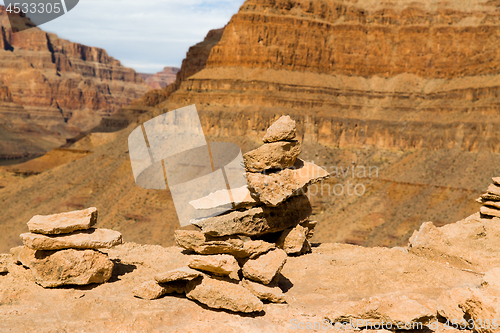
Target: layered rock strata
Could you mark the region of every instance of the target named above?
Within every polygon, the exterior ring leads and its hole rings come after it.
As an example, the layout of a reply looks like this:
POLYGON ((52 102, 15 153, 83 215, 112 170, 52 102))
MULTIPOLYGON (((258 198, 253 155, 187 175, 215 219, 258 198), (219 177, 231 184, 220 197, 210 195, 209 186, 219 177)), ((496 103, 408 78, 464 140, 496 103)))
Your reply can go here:
POLYGON ((44 288, 51 288, 66 285, 85 285, 95 283, 106 283, 112 275, 114 264, 105 253, 100 253, 98 249, 109 248, 122 243, 122 237, 120 233, 112 230, 91 228, 97 223, 97 209, 93 207, 84 210, 45 216, 34 216, 28 223, 29 232, 21 235, 24 246, 13 248, 11 252, 17 262, 30 269, 36 282, 44 288))
MULTIPOLYGON (((313 210, 305 193, 308 185, 328 177, 328 172, 312 164, 305 164, 297 158, 300 153, 300 144, 296 139, 296 123, 288 116, 284 116, 270 127, 264 138, 265 145, 244 155, 248 185, 246 196, 254 200, 245 200, 245 206, 236 208, 220 216, 193 221, 198 230, 180 230, 175 233, 177 245, 193 253, 186 267, 156 275, 155 279, 156 283, 149 281, 134 289, 133 293, 138 297, 146 299, 154 299, 169 293, 184 292, 189 299, 196 300, 212 308, 247 313, 263 311, 263 300, 279 303, 287 301, 285 295, 278 285, 281 271, 286 263, 288 255, 306 254, 312 250, 309 240, 316 223, 308 220, 313 210), (282 187, 284 191, 260 191, 268 185, 282 187), (263 177, 252 178, 251 175, 263 177)), ((191 203, 196 209, 208 209, 228 204, 224 200, 220 201, 221 196, 213 194, 191 203)))

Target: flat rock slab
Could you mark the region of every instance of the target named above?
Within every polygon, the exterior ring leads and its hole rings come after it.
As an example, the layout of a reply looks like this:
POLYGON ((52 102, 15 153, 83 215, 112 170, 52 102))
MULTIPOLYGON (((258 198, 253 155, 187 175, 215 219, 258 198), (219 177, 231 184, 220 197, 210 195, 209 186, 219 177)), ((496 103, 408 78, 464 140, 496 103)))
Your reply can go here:
POLYGON ((247 185, 239 188, 233 189, 230 191, 226 190, 222 190, 214 192, 207 196, 200 199, 189 202, 195 209, 201 210, 205 210, 223 207, 227 207, 229 209, 241 207, 249 207, 257 205, 259 203, 252 197, 247 185))
POLYGON ((138 286, 132 290, 133 295, 143 299, 152 300, 157 299, 165 295, 170 294, 181 294, 185 293, 186 282, 177 281, 169 283, 161 284, 155 281, 148 281, 138 286))
POLYGON ((478 201, 482 203, 482 202, 489 201, 500 201, 500 195, 490 194, 491 193, 486 193, 482 195, 481 196, 478 201))
POLYGON ((275 248, 275 244, 269 243, 261 240, 247 241, 243 241, 238 237, 224 237, 217 239, 197 231, 177 230, 174 234, 177 245, 188 250, 201 254, 209 255, 214 254, 229 254, 234 256, 237 258, 253 258, 270 250, 275 248))
POLYGON ((71 249, 89 249, 110 248, 122 243, 122 236, 119 232, 107 229, 91 229, 74 232, 70 234, 60 235, 44 235, 32 233, 25 233, 20 235, 21 238, 24 244, 28 247, 35 250, 56 250, 73 248, 71 249))
POLYGON ((236 312, 248 313, 259 312, 263 311, 263 303, 247 289, 237 284, 205 276, 205 277, 188 282, 186 296, 190 299, 196 300, 206 305, 211 308, 218 309, 224 309, 236 312))
POLYGON ((261 300, 266 300, 275 303, 283 303, 287 301, 285 295, 280 288, 276 285, 264 285, 247 279, 243 279, 240 284, 261 300))
POLYGON ((39 215, 34 216, 27 224, 30 232, 35 233, 49 235, 70 233, 79 230, 85 230, 90 228, 97 223, 98 213, 97 208, 92 207, 84 210, 75 211, 64 213, 43 216, 39 215))
POLYGON ((486 207, 488 206, 482 206, 480 209, 480 213, 484 215, 495 217, 500 217, 500 210, 496 208, 486 207))
POLYGON ((257 207, 243 211, 235 211, 219 216, 193 222, 196 225, 201 228, 202 232, 212 236, 224 236, 235 235, 256 236, 285 230, 306 221, 313 211, 307 196, 301 195, 292 197, 277 207, 257 207))
POLYGON ((155 280, 160 283, 166 283, 181 280, 191 280, 198 277, 204 275, 200 272, 192 269, 188 267, 183 267, 178 269, 177 269, 156 275, 155 280))
POLYGON ((228 276, 232 279, 240 280, 238 274, 240 267, 237 261, 233 256, 226 254, 220 254, 218 255, 212 255, 204 256, 200 255, 192 256, 188 264, 189 268, 198 269, 198 270, 210 272, 216 275, 223 276, 228 276))
POLYGON ((267 143, 262 146, 243 155, 245 167, 248 172, 261 172, 270 169, 284 169, 293 166, 297 158, 301 152, 301 144, 297 141, 278 141, 280 142, 267 143))
POLYGON ((244 277, 259 282, 266 284, 270 283, 276 275, 280 273, 287 260, 287 253, 280 249, 275 249, 254 259, 248 260, 243 266, 242 270, 244 277))
POLYGON ((418 302, 405 296, 383 296, 381 297, 373 297, 360 300, 362 301, 338 302, 328 306, 325 310, 325 316, 330 322, 337 323, 348 322, 350 321, 356 323, 360 329, 372 325, 380 324, 382 322, 392 325, 392 327, 403 326, 412 323, 419 323, 426 324, 431 320, 435 319, 435 313, 431 310, 418 302))
POLYGON ((494 184, 490 184, 487 190, 487 193, 492 194, 498 196, 500 196, 500 186, 498 186, 494 184))
POLYGON ((500 210, 500 202, 496 201, 485 201, 481 200, 480 202, 485 206, 491 209, 495 209, 500 210))
POLYGON ((107 255, 93 250, 76 250, 72 249, 57 251, 35 251, 24 247, 22 248, 16 248, 13 252, 14 256, 18 255, 17 260, 21 261, 23 265, 29 267, 36 283, 45 288, 59 287, 65 285, 86 285, 96 283, 98 284, 107 282, 111 277, 114 265, 107 255))
POLYGON ((311 163, 297 159, 293 167, 282 170, 278 172, 268 174, 258 173, 247 173, 248 186, 251 192, 262 202, 269 206, 275 207, 292 196, 305 193, 305 187, 329 177, 329 173, 325 170, 311 163))
POLYGON ((263 139, 264 143, 268 143, 280 141, 288 141, 296 139, 296 123, 289 115, 281 117, 274 123, 269 127, 263 139))

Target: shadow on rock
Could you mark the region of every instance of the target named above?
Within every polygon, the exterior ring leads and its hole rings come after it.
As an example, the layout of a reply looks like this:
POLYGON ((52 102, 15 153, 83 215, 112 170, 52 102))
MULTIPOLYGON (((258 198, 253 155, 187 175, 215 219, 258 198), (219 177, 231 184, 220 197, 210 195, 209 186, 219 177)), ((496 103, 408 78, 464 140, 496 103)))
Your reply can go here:
POLYGON ((120 259, 113 259, 112 261, 114 265, 114 266, 111 278, 107 282, 110 283, 116 282, 120 280, 119 277, 127 274, 133 272, 136 268, 137 270, 137 266, 132 264, 126 264, 122 263, 120 259))

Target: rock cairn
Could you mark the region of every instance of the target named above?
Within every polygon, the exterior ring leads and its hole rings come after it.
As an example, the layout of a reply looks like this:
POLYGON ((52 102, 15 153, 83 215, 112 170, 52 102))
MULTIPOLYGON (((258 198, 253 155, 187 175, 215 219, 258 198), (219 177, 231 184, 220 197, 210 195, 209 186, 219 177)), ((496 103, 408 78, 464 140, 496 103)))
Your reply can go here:
POLYGON ((476 200, 483 205, 480 209, 480 213, 485 216, 494 217, 500 217, 500 177, 492 178, 493 183, 488 186, 487 192, 480 196, 480 198, 476 200))
MULTIPOLYGON (((244 155, 248 186, 236 190, 239 194, 246 193, 245 199, 230 211, 222 215, 192 222, 199 230, 179 230, 174 234, 177 245, 187 250, 190 256, 187 266, 155 276, 155 280, 147 282, 134 289, 133 293, 138 297, 146 299, 155 299, 167 294, 176 293, 185 294, 190 299, 198 301, 212 308, 231 310, 235 312, 259 312, 263 310, 263 300, 271 302, 282 303, 286 301, 285 295, 279 285, 280 273, 286 262, 288 255, 298 255, 310 252, 311 248, 309 240, 317 223, 309 220, 312 210, 309 200, 306 195, 308 185, 328 177, 328 173, 315 165, 298 159, 302 146, 296 139, 296 123, 288 116, 283 116, 270 127, 263 139, 264 145, 244 155)), ((223 199, 229 196, 223 190, 190 203, 197 209, 209 209, 229 204, 223 199)))
POLYGON ((29 268, 33 275, 35 282, 45 288, 57 287, 64 285, 85 285, 95 283, 105 283, 110 279, 114 265, 107 255, 96 250, 103 248, 109 248, 122 243, 122 235, 118 232, 106 229, 97 229, 92 227, 97 223, 98 211, 93 207, 83 210, 45 216, 38 215, 33 217, 27 224, 30 232, 19 235, 25 245, 11 249, 15 262, 29 268))

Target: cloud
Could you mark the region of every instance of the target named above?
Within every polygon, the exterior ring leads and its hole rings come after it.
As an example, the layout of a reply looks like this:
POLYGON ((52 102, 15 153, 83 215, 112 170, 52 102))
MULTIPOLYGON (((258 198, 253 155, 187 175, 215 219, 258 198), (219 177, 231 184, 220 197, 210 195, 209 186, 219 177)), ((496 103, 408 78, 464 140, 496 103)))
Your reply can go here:
POLYGON ((56 33, 59 37, 90 46, 100 47, 106 49, 110 55, 121 61, 125 65, 133 68, 141 72, 154 73, 160 71, 165 66, 175 66, 179 67, 189 47, 201 41, 209 30, 224 27, 238 10, 245 0, 150 0, 146 1, 118 0, 80 0, 79 4, 64 16, 40 26, 45 31, 56 33))

